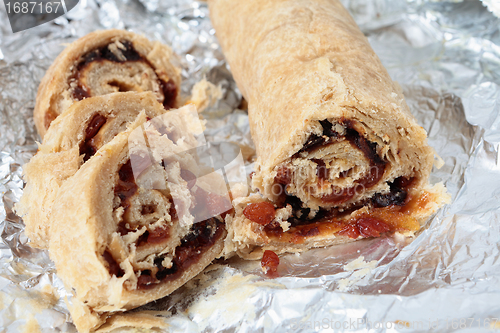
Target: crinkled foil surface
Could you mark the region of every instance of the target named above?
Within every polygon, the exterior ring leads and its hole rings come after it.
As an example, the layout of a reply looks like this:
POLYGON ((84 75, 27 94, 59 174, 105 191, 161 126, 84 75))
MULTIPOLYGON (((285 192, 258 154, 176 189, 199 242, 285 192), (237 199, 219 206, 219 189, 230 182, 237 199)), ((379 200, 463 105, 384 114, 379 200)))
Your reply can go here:
MULTIPOLYGON (((234 259, 218 263, 170 296, 144 307, 149 310, 161 310, 169 325, 168 331, 199 332, 332 332, 344 330, 354 332, 483 332, 500 329, 500 21, 493 13, 499 13, 499 4, 494 1, 437 1, 343 0, 393 78, 400 83, 414 115, 429 134, 430 143, 445 162, 442 168, 433 172, 431 182, 444 181, 452 196, 452 203, 439 211, 413 240, 394 236, 355 242, 347 245, 309 251, 300 255, 288 255, 281 258, 280 278, 271 280, 262 276, 258 262, 246 262, 234 259)), ((216 141, 229 140, 245 145, 248 154, 252 147, 246 113, 238 109, 241 97, 227 68, 209 20, 206 2, 186 0, 81 0, 76 8, 55 21, 12 35, 4 8, 0 5, 0 318, 1 332, 76 332, 63 300, 67 295, 46 252, 28 247, 22 220, 11 210, 22 194, 22 167, 36 151, 37 136, 32 117, 37 87, 45 71, 66 44, 96 29, 123 28, 169 44, 181 56, 183 69, 183 93, 188 94, 194 83, 204 77, 223 88, 223 98, 206 112, 208 138, 216 141)))

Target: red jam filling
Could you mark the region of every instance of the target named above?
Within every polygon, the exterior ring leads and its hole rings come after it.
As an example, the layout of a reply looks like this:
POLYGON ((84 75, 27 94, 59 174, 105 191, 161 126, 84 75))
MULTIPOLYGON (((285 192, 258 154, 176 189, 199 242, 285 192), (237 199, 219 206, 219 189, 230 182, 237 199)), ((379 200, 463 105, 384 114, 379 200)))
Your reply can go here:
POLYGON ((348 225, 337 234, 355 239, 360 236, 365 237, 380 237, 380 234, 390 231, 391 227, 382 221, 371 217, 366 217, 358 220, 354 223, 348 225))
POLYGON ((159 255, 154 261, 157 270, 155 274, 149 270, 142 271, 138 281, 138 289, 152 289, 160 283, 173 280, 178 278, 194 264, 196 264, 201 258, 222 236, 224 232, 224 225, 215 218, 211 218, 202 222, 196 223, 193 226, 190 233, 182 239, 181 243, 175 250, 175 256, 172 260, 172 266, 169 268, 163 267, 162 263, 165 257, 159 255), (141 276, 145 277, 141 280, 141 276))
MULTIPOLYGON (((109 61, 118 63, 135 62, 143 62, 154 68, 152 64, 144 57, 138 53, 131 42, 126 40, 121 42, 124 48, 120 50, 124 58, 125 59, 118 58, 114 53, 109 50, 108 45, 102 47, 94 50, 86 54, 76 67, 76 71, 71 79, 75 80, 77 84, 73 91, 73 98, 77 100, 81 100, 92 96, 90 89, 82 83, 80 81, 81 71, 92 63, 95 62, 109 61)), ((176 98, 178 94, 178 89, 176 85, 172 80, 164 81, 157 77, 161 89, 164 97, 163 102, 165 109, 169 109, 174 107, 176 98)), ((120 91, 128 91, 128 87, 119 87, 120 91)))
POLYGON ((102 127, 107 121, 106 117, 105 117, 98 113, 96 113, 91 119, 85 131, 85 137, 84 141, 80 144, 80 155, 84 154, 84 162, 91 158, 95 154, 98 149, 95 144, 94 138, 102 127))

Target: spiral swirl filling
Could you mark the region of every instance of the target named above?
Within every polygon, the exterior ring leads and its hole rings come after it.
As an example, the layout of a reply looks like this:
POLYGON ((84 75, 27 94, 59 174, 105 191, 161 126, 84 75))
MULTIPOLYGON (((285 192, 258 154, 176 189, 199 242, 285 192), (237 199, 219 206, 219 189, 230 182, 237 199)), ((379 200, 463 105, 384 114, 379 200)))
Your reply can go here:
MULTIPOLYGON (((132 155, 129 160, 120 167, 117 181, 114 188, 114 211, 116 224, 116 231, 120 236, 119 246, 112 242, 104 253, 103 257, 108 268, 110 275, 120 277, 125 274, 120 264, 126 258, 119 253, 129 252, 128 258, 132 264, 136 278, 136 283, 127 285, 129 289, 145 290, 153 288, 164 282, 175 280, 179 277, 200 259, 224 234, 224 224, 220 215, 193 224, 188 233, 183 233, 172 198, 168 189, 142 189, 136 182, 131 160, 135 158, 134 165, 141 165, 139 173, 151 166, 148 158, 140 161, 141 157, 132 155)), ((216 195, 197 188, 193 196, 212 198, 216 195)), ((183 171, 184 178, 189 178, 189 172, 183 171)))
POLYGON ((93 50, 83 55, 74 67, 73 72, 69 79, 70 89, 70 93, 73 98, 78 101, 86 98, 115 92, 134 91, 152 91, 155 95, 158 101, 163 104, 166 109, 174 108, 178 92, 178 88, 172 79, 166 80, 159 77, 155 68, 148 59, 139 53, 131 42, 126 40, 116 41, 104 46, 93 50))

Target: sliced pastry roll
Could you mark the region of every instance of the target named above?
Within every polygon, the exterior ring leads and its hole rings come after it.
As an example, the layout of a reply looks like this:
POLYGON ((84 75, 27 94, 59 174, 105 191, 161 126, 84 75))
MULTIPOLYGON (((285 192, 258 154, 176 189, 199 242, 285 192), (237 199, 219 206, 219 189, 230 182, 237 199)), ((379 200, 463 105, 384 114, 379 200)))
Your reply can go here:
POLYGON ((136 91, 151 91, 157 100, 167 108, 177 107, 179 103, 180 77, 180 70, 175 64, 174 55, 169 47, 158 42, 152 42, 140 35, 122 30, 114 29, 93 32, 77 40, 68 46, 56 59, 46 73, 40 84, 34 112, 34 119, 38 131, 43 138, 51 122, 74 103, 85 98, 117 92, 136 91))
MULTIPOLYGON (((285 235, 273 240, 267 239, 268 233, 261 235, 260 244, 275 242, 275 248, 293 250, 297 241, 291 236, 297 228, 307 235, 306 248, 336 242, 341 230, 357 229, 351 233, 344 231, 352 238, 378 233, 359 233, 359 214, 371 219, 369 225, 379 225, 379 231, 416 231, 424 220, 447 200, 446 191, 440 186, 433 188, 429 186, 428 179, 434 162, 434 151, 427 143, 426 133, 411 114, 398 84, 393 81, 350 15, 338 0, 251 0, 247 1, 227 0, 209 0, 210 15, 218 38, 237 84, 247 101, 251 132, 257 152, 253 185, 275 210, 285 209, 289 227, 279 228, 285 235), (405 219, 397 219, 391 214, 378 212, 406 210, 405 219), (328 223, 317 231, 312 226, 320 222, 328 223), (422 207, 412 202, 425 202, 422 207)), ((243 237, 247 231, 251 233, 260 228, 257 216, 272 210, 269 206, 252 212, 254 224, 236 226, 243 237)), ((260 219, 274 224, 281 221, 281 216, 271 219, 260 219)))
POLYGON ((162 105, 156 101, 155 96, 150 92, 141 93, 127 92, 89 98, 74 104, 61 116, 54 120, 35 156, 23 168, 23 177, 26 183, 20 202, 15 206, 16 213, 22 216, 26 226, 25 231, 30 240, 30 245, 39 248, 47 248, 49 239, 49 216, 61 184, 75 173, 105 144, 110 141, 119 133, 125 130, 137 117, 142 110, 148 118, 152 119, 166 112, 162 105))
MULTIPOLYGON (((193 133, 201 134, 201 126, 192 123, 199 122, 195 108, 185 107, 148 121, 146 114, 141 113, 135 123, 126 131, 118 135, 102 147, 70 178, 63 183, 55 201, 50 220, 51 225, 49 251, 56 265, 58 275, 73 294, 69 306, 72 318, 79 331, 85 332, 92 331, 105 324, 110 326, 121 313, 168 295, 204 269, 210 262, 221 254, 226 233, 222 216, 231 208, 226 186, 222 178, 199 165, 192 149, 199 145, 193 133)), ((134 321, 131 315, 125 322, 134 321)))

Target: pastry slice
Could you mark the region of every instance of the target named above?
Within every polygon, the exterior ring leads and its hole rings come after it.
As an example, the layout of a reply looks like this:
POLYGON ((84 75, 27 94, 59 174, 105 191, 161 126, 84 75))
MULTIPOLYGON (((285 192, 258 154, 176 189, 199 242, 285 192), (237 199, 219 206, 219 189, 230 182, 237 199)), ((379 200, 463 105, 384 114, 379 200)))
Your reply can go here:
MULTIPOLYGON (((197 161, 197 157, 193 150, 199 143, 193 133, 201 134, 201 126, 192 123, 199 121, 195 108, 189 106, 150 120, 143 111, 128 130, 119 134, 101 148, 71 177, 64 182, 58 192, 49 220, 51 224, 49 250, 51 259, 55 262, 58 275, 73 294, 69 306, 73 321, 80 332, 94 331, 103 325, 112 325, 108 321, 126 311, 166 296, 199 273, 214 259, 220 256, 226 234, 223 217, 231 207, 224 180, 215 173, 209 174, 197 161)), ((133 316, 124 321, 133 326, 133 316)))
POLYGON ((40 83, 34 113, 35 124, 39 133, 43 138, 52 121, 77 101, 87 98, 117 92, 135 91, 137 92, 150 91, 154 94, 157 101, 163 104, 166 109, 179 106, 180 76, 180 69, 174 64, 177 60, 169 47, 158 42, 153 42, 140 35, 123 30, 114 29, 93 32, 77 40, 65 48, 48 70, 40 83))
POLYGON ((16 213, 22 217, 26 226, 25 231, 30 240, 30 246, 44 249, 48 248, 49 234, 49 216, 55 201, 60 187, 65 180, 73 175, 105 144, 110 141, 119 133, 125 130, 137 117, 141 111, 145 112, 146 116, 152 119, 167 112, 151 92, 138 93, 132 92, 127 92, 89 98, 74 104, 63 114, 55 120, 44 138, 43 143, 39 146, 37 154, 23 168, 23 177, 26 183, 20 202, 15 206, 16 213))

